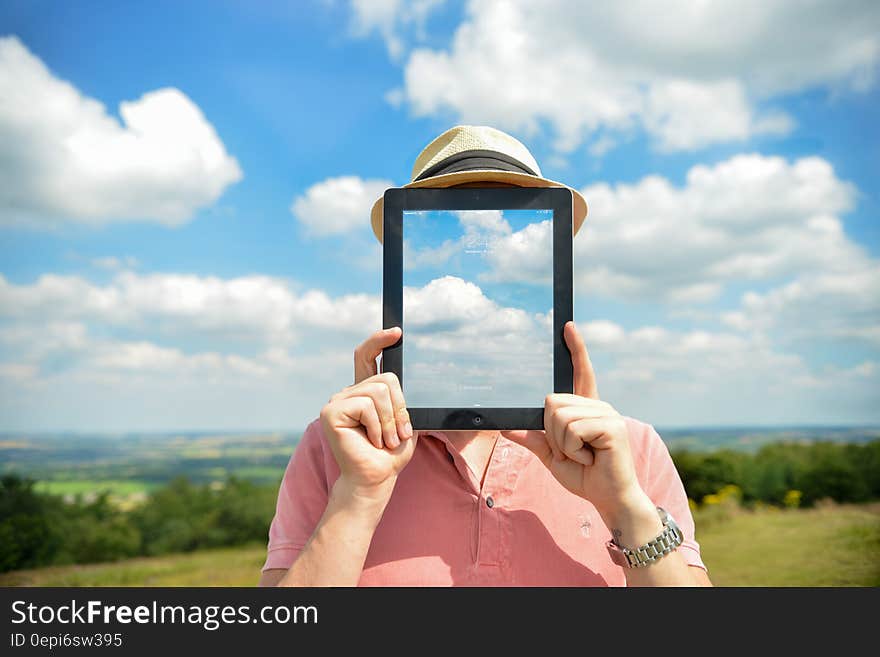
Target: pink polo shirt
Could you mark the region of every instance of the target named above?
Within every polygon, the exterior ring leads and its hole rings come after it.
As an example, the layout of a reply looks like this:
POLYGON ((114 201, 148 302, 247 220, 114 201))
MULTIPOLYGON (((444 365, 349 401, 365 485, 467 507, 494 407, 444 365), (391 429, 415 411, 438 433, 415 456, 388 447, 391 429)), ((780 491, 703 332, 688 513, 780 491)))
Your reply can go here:
MULTIPOLYGON (((605 546, 611 535, 591 503, 565 490, 531 451, 502 437, 498 440, 490 459, 483 486, 442 431, 421 432, 413 458, 400 475, 371 543, 359 584, 363 586, 624 586, 624 571, 612 563, 605 546)), ((268 555, 263 569, 289 568, 310 537, 324 512, 332 485, 340 473, 317 419, 307 428, 288 465, 278 495, 276 513, 269 532, 268 555)), ((679 550, 688 564, 704 568, 694 536, 694 524, 683 486, 664 443, 650 425, 626 418, 638 478, 647 495, 676 519, 686 537, 679 550)))

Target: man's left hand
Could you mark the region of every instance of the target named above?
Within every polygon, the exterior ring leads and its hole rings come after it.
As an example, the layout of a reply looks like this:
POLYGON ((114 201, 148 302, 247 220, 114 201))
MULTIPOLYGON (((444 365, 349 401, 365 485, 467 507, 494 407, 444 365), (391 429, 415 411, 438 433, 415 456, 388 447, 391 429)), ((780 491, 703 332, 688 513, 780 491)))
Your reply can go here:
POLYGON ((544 431, 502 431, 502 435, 531 449, 565 488, 591 502, 609 526, 621 515, 649 513, 657 517, 652 504, 638 483, 630 449, 628 431, 624 419, 611 405, 599 400, 595 376, 585 343, 573 322, 568 322, 563 330, 566 343, 571 352, 574 371, 574 394, 550 394, 545 399, 544 431))

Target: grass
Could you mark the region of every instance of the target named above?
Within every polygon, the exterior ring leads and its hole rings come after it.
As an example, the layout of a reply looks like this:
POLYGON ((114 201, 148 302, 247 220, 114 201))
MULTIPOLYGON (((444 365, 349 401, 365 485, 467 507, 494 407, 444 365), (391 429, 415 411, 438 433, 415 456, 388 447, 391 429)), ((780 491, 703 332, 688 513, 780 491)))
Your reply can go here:
POLYGON ((70 495, 94 493, 107 491, 112 495, 123 497, 138 493, 148 492, 154 486, 146 482, 134 480, 97 480, 77 479, 75 480, 43 480, 36 483, 35 488, 40 493, 59 495, 70 495))
POLYGON ((265 557, 265 545, 253 545, 241 547, 208 550, 191 553, 139 558, 113 563, 51 567, 0 574, 0 586, 253 586, 257 584, 265 557))
MULTIPOLYGON (((731 511, 725 514, 697 512, 698 539, 712 580, 717 586, 880 586, 880 504, 854 506, 828 506, 805 510, 787 510, 731 511)), ((248 546, 125 561, 117 563, 54 567, 0 574, 0 586, 254 586, 265 556, 265 545, 248 546)))
POLYGON ((701 546, 701 552, 714 584, 720 586, 880 586, 880 504, 853 506, 826 505, 814 509, 786 511, 771 508, 753 512, 741 511, 732 513, 727 519, 708 524, 701 532, 699 515, 697 539, 701 546))

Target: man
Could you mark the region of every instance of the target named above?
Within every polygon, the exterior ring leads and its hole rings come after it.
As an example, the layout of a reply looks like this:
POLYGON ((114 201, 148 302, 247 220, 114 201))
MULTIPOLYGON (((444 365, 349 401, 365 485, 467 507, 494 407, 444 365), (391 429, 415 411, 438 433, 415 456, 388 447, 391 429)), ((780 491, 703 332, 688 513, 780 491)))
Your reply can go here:
MULTIPOLYGON (((574 366, 574 394, 549 394, 545 400, 544 431, 413 431, 400 385, 394 373, 377 374, 376 360, 383 349, 402 338, 399 327, 376 332, 355 350, 355 383, 332 396, 305 433, 290 462, 281 485, 260 585, 296 586, 413 585, 513 585, 570 586, 593 585, 711 585, 694 539, 694 526, 683 487, 665 446, 651 426, 623 416, 599 398, 595 374, 584 342, 572 321, 563 330, 574 366)), ((524 145, 505 133, 487 127, 459 125, 433 140, 416 159, 410 186, 563 186, 542 177, 537 164, 524 145)), ((575 233, 587 214, 586 202, 572 189, 575 233)), ((372 215, 374 232, 382 240, 382 201, 376 201, 372 215)))

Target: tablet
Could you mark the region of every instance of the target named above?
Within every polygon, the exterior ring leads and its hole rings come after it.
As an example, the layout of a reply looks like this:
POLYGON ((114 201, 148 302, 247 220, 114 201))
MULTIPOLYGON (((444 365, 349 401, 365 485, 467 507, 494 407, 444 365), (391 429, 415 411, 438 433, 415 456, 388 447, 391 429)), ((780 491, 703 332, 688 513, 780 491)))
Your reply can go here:
POLYGON ((572 358, 563 338, 563 326, 573 318, 572 275, 572 194, 566 188, 394 188, 384 194, 383 285, 383 327, 401 326, 402 340, 383 351, 382 370, 394 372, 400 380, 413 427, 417 430, 542 429, 544 398, 552 392, 573 392, 572 358))

